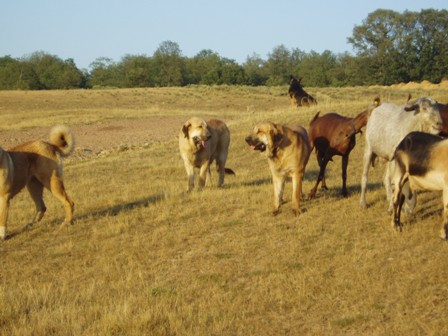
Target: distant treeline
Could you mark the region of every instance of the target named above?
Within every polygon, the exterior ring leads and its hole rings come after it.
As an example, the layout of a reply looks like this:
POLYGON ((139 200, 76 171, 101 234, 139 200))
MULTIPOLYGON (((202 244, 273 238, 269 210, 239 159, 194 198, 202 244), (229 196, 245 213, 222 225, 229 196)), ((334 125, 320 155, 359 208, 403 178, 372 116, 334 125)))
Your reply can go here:
POLYGON ((348 53, 336 54, 330 51, 306 53, 297 48, 289 49, 282 45, 275 47, 265 60, 256 54, 250 55, 242 65, 233 60, 223 57, 211 50, 203 50, 191 58, 183 56, 178 44, 171 41, 163 41, 152 56, 140 55, 126 55, 117 63, 106 57, 96 59, 90 66, 89 70, 78 69, 73 59, 63 60, 56 56, 43 52, 36 52, 19 60, 8 56, 0 57, 0 89, 27 89, 31 90, 106 87, 115 87, 120 88, 182 86, 194 84, 215 85, 266 85, 271 86, 288 84, 290 74, 302 77, 304 85, 319 87, 357 85, 387 85, 403 82, 428 80, 437 83, 448 77, 448 11, 429 9, 418 12, 406 11, 402 13, 380 9, 369 14, 361 24, 354 27, 353 35, 347 39, 357 54, 352 56, 348 53))

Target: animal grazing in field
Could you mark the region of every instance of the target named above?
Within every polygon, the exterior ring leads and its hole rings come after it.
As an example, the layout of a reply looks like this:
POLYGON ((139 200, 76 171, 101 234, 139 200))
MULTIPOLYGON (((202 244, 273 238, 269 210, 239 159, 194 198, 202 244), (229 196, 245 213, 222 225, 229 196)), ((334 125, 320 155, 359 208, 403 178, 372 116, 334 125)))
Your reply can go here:
POLYGON ((308 106, 317 104, 317 101, 302 88, 301 82, 302 78, 297 79, 291 75, 290 78, 290 84, 288 92, 291 99, 291 104, 297 106, 297 107, 302 106, 308 106))
MULTIPOLYGON (((393 160, 395 149, 403 138, 409 133, 413 131, 420 131, 433 134, 438 134, 442 129, 442 123, 437 102, 430 97, 418 98, 413 104, 407 104, 399 106, 392 103, 383 103, 372 111, 367 123, 365 135, 366 139, 364 156, 363 161, 363 170, 361 184, 361 189, 360 206, 366 209, 366 193, 368 178, 368 171, 371 164, 372 166, 376 157, 384 158, 387 162, 386 171, 384 178, 384 183, 387 194, 387 198, 390 202, 388 212, 392 212, 393 202, 392 197, 391 174, 394 162, 393 160)), ((409 208, 413 204, 407 204, 409 208)))
POLYGON ((18 193, 26 186, 36 206, 36 213, 32 222, 30 225, 40 221, 45 214, 46 208, 43 198, 43 188, 50 190, 52 194, 62 202, 65 208, 66 214, 63 224, 72 224, 74 204, 67 194, 64 187, 63 180, 63 168, 61 158, 69 155, 74 150, 74 138, 69 128, 65 126, 56 126, 51 130, 49 141, 34 141, 25 143, 17 146, 7 151, 0 148, 0 239, 7 239, 7 223, 10 201, 18 193))
POLYGON ((264 122, 255 126, 251 135, 247 136, 245 140, 250 145, 253 150, 258 150, 266 153, 267 158, 272 177, 274 189, 274 206, 273 215, 278 214, 283 200, 283 192, 286 178, 291 176, 293 185, 292 200, 292 209, 295 215, 300 214, 300 204, 302 189, 302 181, 307 163, 311 152, 311 148, 306 130, 302 126, 298 125, 283 126, 270 122, 264 122))
POLYGON ((201 118, 194 117, 187 120, 180 130, 179 135, 179 147, 181 156, 183 160, 188 177, 188 192, 194 188, 195 168, 199 169, 199 175, 198 188, 211 185, 211 179, 210 166, 216 159, 216 164, 219 175, 218 182, 218 187, 222 186, 224 182, 224 174, 236 174, 230 169, 225 167, 230 141, 230 131, 224 122, 216 119, 212 119, 207 122, 201 118))
POLYGON ((315 148, 317 160, 320 168, 319 174, 315 185, 310 192, 309 197, 314 198, 316 194, 319 183, 322 182, 322 188, 327 189, 325 178, 325 170, 328 163, 336 155, 342 156, 342 195, 347 198, 348 194, 346 186, 347 173, 347 169, 350 153, 356 144, 356 135, 367 124, 368 116, 374 108, 380 104, 380 99, 376 97, 372 105, 365 111, 352 118, 342 116, 336 113, 329 113, 319 117, 319 111, 315 116, 310 123, 308 131, 311 144, 311 148, 315 148))
POLYGON ((396 166, 394 176, 394 183, 395 187, 393 201, 393 225, 401 229, 402 225, 400 219, 401 210, 405 200, 415 203, 415 190, 422 189, 426 190, 443 191, 443 223, 440 235, 442 239, 447 239, 448 235, 448 140, 435 135, 419 132, 412 132, 405 137, 396 148, 394 159, 396 160, 396 166))

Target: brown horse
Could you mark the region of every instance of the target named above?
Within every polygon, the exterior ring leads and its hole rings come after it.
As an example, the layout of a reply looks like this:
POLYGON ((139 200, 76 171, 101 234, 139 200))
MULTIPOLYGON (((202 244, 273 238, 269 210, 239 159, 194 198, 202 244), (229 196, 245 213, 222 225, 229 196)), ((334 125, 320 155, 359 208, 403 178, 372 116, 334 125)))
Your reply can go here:
POLYGON ((316 148, 316 153, 317 159, 320 169, 317 181, 315 185, 310 192, 309 197, 314 198, 319 184, 322 180, 322 188, 327 189, 325 178, 325 170, 328 163, 334 155, 342 156, 342 195, 347 198, 348 194, 346 186, 347 173, 347 169, 349 158, 349 154, 356 144, 356 134, 361 132, 361 128, 367 124, 368 117, 372 110, 380 104, 380 98, 375 98, 374 102, 370 105, 368 109, 359 114, 353 118, 344 117, 336 113, 328 113, 319 118, 319 111, 310 123, 309 130, 309 136, 312 148, 316 148))
POLYGON ((315 98, 314 98, 305 91, 302 86, 301 83, 302 78, 297 79, 291 75, 290 78, 290 86, 288 91, 291 99, 291 103, 292 105, 296 105, 297 107, 302 106, 308 106, 312 105, 317 104, 317 102, 315 98))

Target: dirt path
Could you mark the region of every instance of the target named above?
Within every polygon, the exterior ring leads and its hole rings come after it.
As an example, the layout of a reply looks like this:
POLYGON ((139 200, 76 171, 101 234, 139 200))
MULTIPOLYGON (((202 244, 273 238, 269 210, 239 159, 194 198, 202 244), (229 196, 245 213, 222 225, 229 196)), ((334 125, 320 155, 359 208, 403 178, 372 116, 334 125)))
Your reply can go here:
MULTIPOLYGON (((185 117, 168 117, 164 118, 138 119, 102 121, 97 123, 84 125, 73 125, 71 128, 76 140, 76 151, 74 156, 86 158, 101 155, 116 150, 122 150, 133 147, 140 147, 150 145, 151 143, 162 142, 176 139, 180 128, 185 121, 185 117)), ((50 130, 50 128, 34 128, 29 130, 19 131, 0 131, 0 147, 8 149, 24 142, 38 139, 47 140, 50 130)))

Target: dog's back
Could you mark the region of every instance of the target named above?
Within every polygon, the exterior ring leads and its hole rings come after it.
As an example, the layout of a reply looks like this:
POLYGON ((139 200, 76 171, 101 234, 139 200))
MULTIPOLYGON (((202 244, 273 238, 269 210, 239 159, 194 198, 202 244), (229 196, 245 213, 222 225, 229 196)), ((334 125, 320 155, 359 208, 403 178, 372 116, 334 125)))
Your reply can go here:
POLYGON ((311 146, 307 130, 305 128, 298 124, 293 124, 288 126, 288 128, 292 130, 297 136, 298 141, 300 141, 300 143, 298 147, 302 147, 302 151, 301 155, 303 156, 303 160, 306 166, 306 164, 311 153, 311 146))
MULTIPOLYGON (((60 125, 52 128, 48 142, 40 140, 32 141, 21 144, 13 148, 8 151, 13 164, 13 180, 11 194, 14 196, 23 189, 34 175, 42 175, 43 171, 62 170, 60 156, 67 156, 74 150, 74 138, 70 129, 66 126, 60 125), (43 166, 47 169, 42 169, 43 166)), ((41 178, 47 180, 47 176, 41 178)))
POLYGON ((224 122, 220 120, 216 119, 211 119, 207 121, 207 125, 208 125, 212 134, 216 132, 216 150, 214 147, 213 152, 217 151, 218 153, 222 153, 223 151, 227 152, 230 142, 230 133, 228 128, 224 122))
POLYGON ((0 184, 0 239, 6 239, 6 229, 9 205, 9 201, 26 186, 36 206, 36 213, 32 223, 40 221, 44 215, 46 208, 43 199, 43 187, 47 188, 65 205, 66 215, 63 225, 72 223, 73 211, 74 204, 66 193, 63 181, 63 177, 61 157, 69 155, 74 150, 74 139, 69 128, 65 126, 56 126, 51 130, 49 141, 32 141, 17 146, 8 151, 0 150, 0 184))

